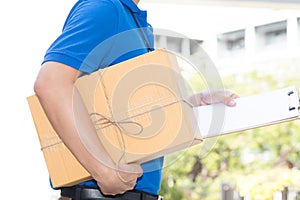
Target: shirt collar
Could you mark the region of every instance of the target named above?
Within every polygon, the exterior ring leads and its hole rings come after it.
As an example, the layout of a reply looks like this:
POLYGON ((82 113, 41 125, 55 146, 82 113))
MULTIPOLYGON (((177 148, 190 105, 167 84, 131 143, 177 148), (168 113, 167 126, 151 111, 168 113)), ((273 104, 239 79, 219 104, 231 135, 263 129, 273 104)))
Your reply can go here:
POLYGON ((122 3, 132 11, 135 12, 140 12, 141 11, 138 7, 133 1, 134 0, 120 0, 122 3))

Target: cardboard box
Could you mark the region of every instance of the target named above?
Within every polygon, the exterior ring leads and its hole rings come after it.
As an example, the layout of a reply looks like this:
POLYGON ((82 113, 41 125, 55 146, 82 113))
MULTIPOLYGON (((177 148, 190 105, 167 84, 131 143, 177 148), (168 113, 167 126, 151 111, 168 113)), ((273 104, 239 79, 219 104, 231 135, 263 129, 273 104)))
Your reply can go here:
POLYGON ((98 71, 88 76, 85 76, 77 80, 76 85, 81 95, 89 113, 98 113, 101 115, 95 115, 91 117, 95 122, 101 118, 108 123, 100 124, 96 124, 98 136, 107 151, 115 163, 142 163, 167 154, 190 146, 196 138, 201 141, 193 109, 189 104, 184 80, 180 74, 176 56, 168 51, 161 49, 112 66, 103 70, 98 71))
POLYGON ((33 119, 38 135, 41 147, 52 183, 53 187, 71 186, 84 181, 88 180, 92 178, 82 165, 80 164, 69 150, 64 144, 58 136, 52 127, 36 95, 33 95, 27 98, 30 108, 33 119))
MULTIPOLYGON (((157 50, 152 52, 148 53, 80 78, 76 82, 76 86, 81 95, 95 125, 99 139, 115 163, 142 163, 178 150, 181 150, 190 146, 202 142, 193 109, 189 103, 184 81, 179 72, 176 56, 165 50, 157 50)), ((82 167, 60 140, 51 126, 36 96, 32 95, 28 100, 52 182, 55 187, 72 185, 91 178, 87 171, 82 167)))

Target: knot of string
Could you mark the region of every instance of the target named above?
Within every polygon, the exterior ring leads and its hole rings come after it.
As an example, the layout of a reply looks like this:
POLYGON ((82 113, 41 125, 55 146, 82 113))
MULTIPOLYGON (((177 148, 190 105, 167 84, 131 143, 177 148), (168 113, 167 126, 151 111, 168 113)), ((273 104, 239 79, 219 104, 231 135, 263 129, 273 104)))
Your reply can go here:
POLYGON ((127 184, 132 182, 134 180, 125 180, 120 174, 120 164, 122 159, 125 155, 126 149, 126 145, 124 137, 124 133, 125 133, 129 135, 138 135, 142 133, 143 131, 143 127, 140 123, 133 121, 116 121, 112 118, 106 116, 100 113, 95 112, 90 114, 91 117, 94 125, 95 125, 96 130, 99 130, 112 126, 116 129, 115 133, 117 137, 119 147, 121 148, 121 154, 116 164, 117 170, 117 174, 120 179, 122 182, 127 184), (125 124, 129 124, 134 125, 138 127, 138 131, 129 131, 125 129, 122 125, 124 125, 125 124))

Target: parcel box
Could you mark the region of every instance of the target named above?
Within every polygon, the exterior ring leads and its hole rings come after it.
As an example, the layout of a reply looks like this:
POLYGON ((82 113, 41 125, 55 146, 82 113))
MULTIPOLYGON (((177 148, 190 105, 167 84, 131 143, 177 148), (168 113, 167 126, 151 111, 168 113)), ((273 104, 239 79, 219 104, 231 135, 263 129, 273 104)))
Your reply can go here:
POLYGON ((185 83, 180 73, 177 62, 176 56, 165 50, 158 50, 96 72, 88 76, 80 78, 75 84, 78 89, 97 129, 99 138, 107 151, 115 162, 130 163, 136 162, 141 163, 191 145, 195 138, 200 138, 200 134, 197 130, 197 123, 193 111, 192 105, 190 105, 185 83))
POLYGON ((34 95, 27 98, 30 108, 31 112, 38 135, 39 140, 41 147, 52 183, 53 187, 71 186, 86 180, 92 179, 90 175, 85 169, 76 159, 73 155, 60 139, 52 127, 36 95, 34 95))
MULTIPOLYGON (((186 85, 179 71, 177 60, 175 55, 165 50, 158 50, 148 53, 82 77, 76 81, 76 86, 95 125, 98 137, 108 153, 115 163, 142 163, 178 150, 186 148, 193 144, 200 143, 201 139, 193 109, 188 99, 186 85)), ((56 135, 40 105, 35 95, 28 98, 30 107, 50 175, 54 186, 72 185, 90 178, 89 175, 73 156, 56 135)), ((89 148, 89 144, 85 145, 89 148)))

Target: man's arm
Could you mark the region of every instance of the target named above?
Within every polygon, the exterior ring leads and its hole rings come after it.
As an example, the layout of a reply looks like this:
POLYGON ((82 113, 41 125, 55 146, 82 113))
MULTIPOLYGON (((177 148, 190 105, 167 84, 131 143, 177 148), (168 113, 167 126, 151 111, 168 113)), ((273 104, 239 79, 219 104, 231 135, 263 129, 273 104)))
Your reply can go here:
POLYGON ((38 97, 45 112, 54 129, 65 144, 79 161, 87 170, 97 182, 103 193, 108 194, 113 194, 123 193, 128 190, 133 189, 137 179, 142 173, 142 168, 138 165, 123 165, 118 168, 120 168, 119 175, 125 180, 131 181, 125 183, 121 181, 115 168, 115 165, 108 155, 101 143, 96 137, 97 137, 96 131, 78 91, 76 89, 74 84, 80 73, 78 70, 63 64, 55 62, 46 62, 41 69, 36 80, 34 87, 35 92, 38 97), (82 141, 82 139, 86 139, 92 141, 93 149, 93 154, 101 155, 101 162, 89 151, 87 150, 82 141), (81 137, 86 134, 85 138, 81 137))

